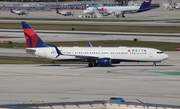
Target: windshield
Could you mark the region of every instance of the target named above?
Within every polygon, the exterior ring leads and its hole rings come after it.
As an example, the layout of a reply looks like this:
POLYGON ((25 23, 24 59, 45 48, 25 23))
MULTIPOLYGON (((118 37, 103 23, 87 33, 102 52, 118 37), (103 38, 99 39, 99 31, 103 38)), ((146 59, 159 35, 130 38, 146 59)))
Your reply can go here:
POLYGON ((163 52, 161 51, 159 52, 156 53, 158 54, 163 54, 163 52))

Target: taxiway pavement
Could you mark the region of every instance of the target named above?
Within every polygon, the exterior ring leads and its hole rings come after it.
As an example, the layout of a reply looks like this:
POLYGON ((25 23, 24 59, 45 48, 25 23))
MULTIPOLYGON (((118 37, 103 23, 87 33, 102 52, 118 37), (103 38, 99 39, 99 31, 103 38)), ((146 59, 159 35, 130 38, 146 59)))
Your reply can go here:
POLYGON ((39 100, 43 100, 45 102, 59 102, 97 100, 106 100, 112 97, 122 97, 128 101, 136 101, 136 99, 140 99, 141 101, 150 103, 171 104, 180 104, 179 97, 180 99, 179 85, 180 77, 177 75, 167 75, 150 72, 153 71, 180 71, 180 63, 179 52, 166 52, 170 57, 169 59, 164 61, 156 66, 152 66, 152 63, 121 63, 120 65, 109 67, 97 67, 89 68, 86 64, 78 65, 60 65, 44 64, 40 65, 35 64, 29 65, 16 65, 2 64, 0 71, 0 83, 1 81, 0 90, 0 104, 23 103, 29 103, 32 99, 35 103, 39 100))
MULTIPOLYGON (((46 31, 41 30, 37 30, 38 35, 40 36, 43 41, 47 42, 51 42, 70 41, 83 41, 102 40, 132 40, 132 42, 135 38, 139 38, 141 42, 142 41, 150 41, 167 42, 180 42, 180 34, 178 33, 169 34, 151 33, 136 33, 118 32, 92 32, 74 31, 50 31, 46 30, 46 31)), ((23 31, 19 30, 12 30, 14 31, 9 30, 3 31, 5 30, 0 30, 0 40, 1 42, 6 41, 18 42, 23 43, 25 42, 24 35, 23 31)))

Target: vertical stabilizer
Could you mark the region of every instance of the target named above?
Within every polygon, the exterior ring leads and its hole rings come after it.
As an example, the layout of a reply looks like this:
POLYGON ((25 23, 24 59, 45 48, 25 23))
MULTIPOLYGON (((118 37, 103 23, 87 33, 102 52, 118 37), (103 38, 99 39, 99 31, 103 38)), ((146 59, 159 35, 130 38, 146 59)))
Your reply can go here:
POLYGON ((28 49, 29 48, 44 47, 49 47, 51 46, 43 42, 33 29, 33 27, 32 29, 28 22, 22 22, 23 32, 24 30, 24 35, 28 49))
POLYGON ((61 14, 58 9, 59 8, 56 8, 56 12, 57 14, 61 14))
POLYGON ((10 8, 10 12, 13 13, 14 13, 13 8, 10 8))
POLYGON ((151 4, 152 0, 144 0, 144 1, 141 5, 138 11, 138 12, 142 12, 145 11, 150 10, 151 6, 151 4))

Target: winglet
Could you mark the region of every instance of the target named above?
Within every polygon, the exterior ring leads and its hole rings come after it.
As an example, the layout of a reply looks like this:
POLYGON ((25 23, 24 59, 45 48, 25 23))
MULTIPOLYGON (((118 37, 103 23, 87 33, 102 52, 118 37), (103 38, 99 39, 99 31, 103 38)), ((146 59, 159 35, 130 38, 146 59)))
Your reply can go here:
POLYGON ((58 55, 54 58, 60 57, 58 56, 63 55, 56 46, 54 46, 56 50, 57 54, 58 55))
POLYGON ((88 42, 88 46, 91 47, 93 47, 91 43, 92 42, 88 42))

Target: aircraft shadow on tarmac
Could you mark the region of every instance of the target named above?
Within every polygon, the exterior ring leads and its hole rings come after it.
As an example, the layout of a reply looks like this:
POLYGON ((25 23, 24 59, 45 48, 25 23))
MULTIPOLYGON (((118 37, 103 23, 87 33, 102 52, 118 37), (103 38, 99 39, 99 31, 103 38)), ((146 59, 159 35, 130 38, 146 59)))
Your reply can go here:
POLYGON ((59 64, 41 64, 43 65, 39 65, 42 66, 62 66, 59 64))
MULTIPOLYGON (((93 67, 88 67, 87 65, 79 64, 43 64, 38 66, 52 67, 61 67, 59 66, 64 67, 78 68, 95 68, 93 67)), ((149 64, 151 65, 134 65, 130 64, 128 65, 118 65, 104 66, 98 66, 101 67, 133 67, 138 66, 136 67, 140 66, 138 67, 145 66, 147 67, 148 66, 152 66, 154 65, 149 64)), ((155 67, 171 66, 175 66, 173 65, 158 65, 154 66, 155 67)))
POLYGON ((161 66, 175 66, 173 65, 155 65, 157 66, 151 65, 113 65, 117 67, 120 66, 128 66, 126 67, 133 66, 138 66, 136 67, 141 66, 152 66, 156 67, 161 66))

